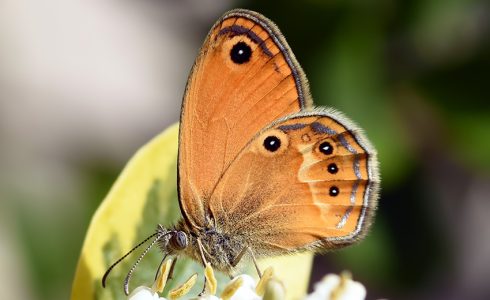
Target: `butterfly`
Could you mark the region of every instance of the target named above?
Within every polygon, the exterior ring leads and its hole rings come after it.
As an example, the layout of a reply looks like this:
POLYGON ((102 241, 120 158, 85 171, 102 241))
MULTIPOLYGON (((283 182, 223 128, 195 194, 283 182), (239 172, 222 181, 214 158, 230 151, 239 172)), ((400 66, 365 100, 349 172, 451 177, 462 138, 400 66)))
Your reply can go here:
POLYGON ((178 199, 183 219, 170 229, 158 224, 156 232, 143 241, 110 267, 102 279, 103 285, 113 267, 135 249, 151 239, 151 243, 127 275, 123 288, 128 295, 130 277, 137 264, 153 245, 157 244, 165 254, 177 257, 183 255, 231 275, 240 261, 246 257, 252 258, 260 277, 256 258, 288 254, 305 251, 321 252, 350 245, 362 239, 370 227, 376 209, 380 179, 376 151, 361 129, 342 114, 330 108, 314 107, 306 77, 282 34, 274 23, 260 14, 249 10, 237 9, 225 13, 212 27, 192 68, 183 99, 180 122, 178 164, 178 199))

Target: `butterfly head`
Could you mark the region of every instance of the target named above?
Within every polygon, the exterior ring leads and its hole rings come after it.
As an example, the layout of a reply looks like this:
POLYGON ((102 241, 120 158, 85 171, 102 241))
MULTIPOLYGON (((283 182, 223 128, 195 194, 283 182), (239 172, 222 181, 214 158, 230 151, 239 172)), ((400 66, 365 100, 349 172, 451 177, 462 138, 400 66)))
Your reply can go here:
POLYGON ((172 231, 172 232, 168 241, 166 249, 167 247, 167 252, 170 252, 181 251, 187 248, 189 242, 187 234, 183 231, 177 230, 176 231, 172 231))

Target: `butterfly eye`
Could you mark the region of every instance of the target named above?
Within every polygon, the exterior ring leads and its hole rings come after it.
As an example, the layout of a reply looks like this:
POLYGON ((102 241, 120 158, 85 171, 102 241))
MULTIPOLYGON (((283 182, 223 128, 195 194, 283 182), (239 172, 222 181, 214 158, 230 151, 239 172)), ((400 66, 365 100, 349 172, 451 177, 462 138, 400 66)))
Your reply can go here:
POLYGON ((249 45, 244 42, 241 41, 239 42, 233 46, 230 52, 230 56, 233 62, 237 64, 241 64, 245 63, 249 61, 252 53, 252 50, 249 45))
POLYGON ((263 143, 264 146, 268 151, 273 152, 277 151, 280 147, 281 145, 281 141, 278 137, 274 136, 270 136, 266 137, 263 143))
POLYGON ((329 155, 333 153, 333 146, 328 142, 324 142, 320 144, 319 148, 320 152, 321 152, 326 155, 329 155))
POLYGON ((187 236, 184 232, 180 231, 177 231, 172 237, 170 241, 170 242, 175 249, 180 250, 184 249, 187 247, 188 243, 187 236))
POLYGON ((336 174, 338 172, 338 168, 336 164, 334 163, 332 163, 328 165, 327 168, 328 172, 331 174, 336 174))
POLYGON ((330 187, 329 191, 329 195, 333 197, 337 196, 339 193, 339 189, 337 188, 339 187, 334 186, 330 187))

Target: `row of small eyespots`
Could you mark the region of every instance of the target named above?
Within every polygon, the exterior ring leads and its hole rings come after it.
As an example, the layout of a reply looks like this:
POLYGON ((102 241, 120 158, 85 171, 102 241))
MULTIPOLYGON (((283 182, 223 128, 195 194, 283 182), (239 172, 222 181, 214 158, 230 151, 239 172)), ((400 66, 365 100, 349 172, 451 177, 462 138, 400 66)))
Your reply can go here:
MULTIPOLYGON (((263 144, 266 149, 271 152, 275 152, 280 148, 281 144, 280 139, 275 136, 269 136, 264 140, 263 144)), ((333 152, 333 146, 327 142, 322 142, 319 147, 320 152, 326 155, 331 155, 333 152)), ((328 165, 327 169, 330 174, 336 174, 338 171, 338 167, 334 162, 328 165)), ((329 195, 333 197, 337 196, 341 192, 337 186, 332 186, 329 190, 329 195)))
MULTIPOLYGON (((331 155, 333 152, 333 147, 330 143, 326 142, 324 142, 320 144, 319 148, 320 152, 326 155, 331 155)), ((336 164, 332 163, 328 165, 327 169, 330 174, 335 174, 338 172, 338 168, 336 164)), ((338 187, 336 186, 331 186, 329 190, 329 195, 333 197, 337 196, 340 192, 338 187)))

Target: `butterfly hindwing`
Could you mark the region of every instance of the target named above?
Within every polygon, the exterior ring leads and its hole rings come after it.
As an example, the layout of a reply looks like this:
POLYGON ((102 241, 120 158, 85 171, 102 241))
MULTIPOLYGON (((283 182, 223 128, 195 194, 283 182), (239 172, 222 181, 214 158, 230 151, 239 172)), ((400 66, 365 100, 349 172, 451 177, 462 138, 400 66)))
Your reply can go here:
POLYGON ((375 209, 379 179, 375 152, 363 134, 352 123, 338 113, 327 110, 316 110, 311 112, 303 112, 288 117, 274 124, 261 132, 253 139, 224 173, 209 202, 209 208, 216 223, 216 228, 240 236, 246 236, 251 242, 255 251, 260 254, 280 253, 315 248, 328 249, 350 244, 363 236, 367 229, 375 209))
POLYGON ((285 40, 275 25, 264 17, 254 12, 243 10, 234 10, 224 15, 214 26, 206 39, 193 68, 187 85, 182 108, 179 151, 179 191, 181 208, 186 221, 194 227, 203 227, 207 221, 204 219, 206 202, 224 170, 256 133, 273 121, 311 106, 311 101, 306 80, 300 67, 285 40))

